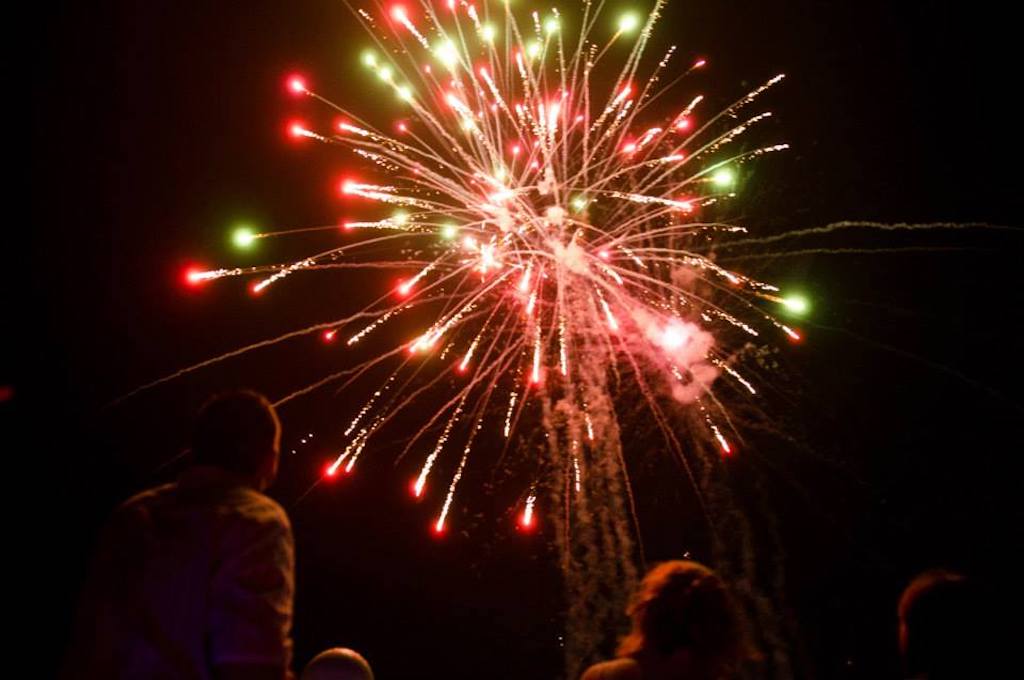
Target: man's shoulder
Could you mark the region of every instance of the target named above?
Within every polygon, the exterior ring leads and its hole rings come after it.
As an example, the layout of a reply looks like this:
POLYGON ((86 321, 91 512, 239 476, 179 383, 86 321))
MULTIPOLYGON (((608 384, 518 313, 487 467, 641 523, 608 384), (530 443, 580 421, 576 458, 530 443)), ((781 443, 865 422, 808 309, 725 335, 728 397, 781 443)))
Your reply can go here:
POLYGON ((254 570, 246 578, 273 578, 275 583, 281 571, 289 573, 293 569, 294 557, 294 541, 290 523, 284 510, 276 501, 253 489, 232 489, 229 500, 217 508, 216 548, 222 556, 238 558, 254 570))
POLYGON ((241 521, 267 525, 275 525, 290 530, 290 522, 284 508, 276 501, 263 493, 250 488, 239 487, 232 490, 230 495, 225 504, 225 509, 241 521))
POLYGON ((110 518, 110 524, 117 525, 147 517, 162 505, 166 504, 173 495, 175 491, 176 484, 170 483, 146 489, 137 493, 124 501, 114 510, 110 518))
POLYGON ((165 498, 174 493, 177 484, 172 482, 143 490, 130 497, 119 506, 116 512, 127 511, 137 508, 146 506, 165 498))
POLYGON ((123 502, 114 512, 113 521, 117 523, 152 516, 183 515, 208 517, 212 521, 225 521, 229 523, 279 529, 290 532, 290 523, 286 512, 280 504, 266 495, 252 488, 240 485, 217 485, 197 486, 190 483, 173 482, 141 491, 123 502))

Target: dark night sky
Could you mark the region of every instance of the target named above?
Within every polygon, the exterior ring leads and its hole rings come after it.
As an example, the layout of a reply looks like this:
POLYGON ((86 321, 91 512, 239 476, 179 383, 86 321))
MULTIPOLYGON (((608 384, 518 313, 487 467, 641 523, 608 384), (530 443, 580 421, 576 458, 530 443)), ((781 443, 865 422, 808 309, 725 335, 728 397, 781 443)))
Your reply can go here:
MULTIPOLYGON (((0 408, 34 438, 25 474, 52 485, 35 538, 45 537, 38 560, 58 573, 33 610, 59 648, 96 531, 111 507, 134 491, 168 476, 159 466, 183 447, 189 416, 210 391, 246 383, 276 396, 345 362, 336 354, 293 347, 191 376, 110 411, 100 407, 134 386, 221 351, 354 310, 378 282, 329 274, 301 279, 252 301, 240 280, 189 292, 178 280, 184 264, 240 261, 225 243, 226 228, 239 217, 282 228, 331 223, 344 211, 330 191, 347 158, 311 144, 299 149, 283 140, 283 122, 296 110, 314 120, 317 112, 282 95, 282 76, 298 67, 332 98, 383 112, 386 98, 355 65, 364 40, 342 2, 106 3, 96 6, 50 4, 37 12, 32 48, 31 213, 27 222, 8 226, 27 242, 9 255, 6 308, 25 306, 1 377, 15 392, 0 408)), ((773 442, 737 461, 737 488, 762 494, 756 511, 775 518, 781 546, 767 560, 786 560, 788 611, 803 641, 792 653, 803 677, 894 677, 894 604, 900 588, 916 570, 940 564, 964 569, 996 585, 1019 538, 1020 419, 1021 236, 974 230, 961 233, 839 237, 806 243, 839 247, 934 245, 952 249, 921 253, 783 258, 756 263, 764 277, 808 290, 815 302, 804 345, 784 351, 793 374, 774 405, 802 446, 773 442)), ((725 100, 781 71, 790 78, 766 100, 776 116, 769 130, 794 150, 754 165, 739 218, 749 226, 779 232, 853 218, 894 222, 969 221, 1019 227, 1024 210, 1017 185, 1021 149, 1012 94, 1019 81, 1010 17, 993 2, 963 3, 954 11, 922 2, 677 2, 660 28, 663 40, 712 61, 699 87, 725 100)), ((558 674, 557 588, 543 537, 510 532, 500 494, 481 494, 457 514, 463 528, 437 543, 425 530, 432 509, 410 503, 405 488, 410 468, 382 457, 349 481, 293 504, 327 455, 317 443, 286 459, 277 495, 291 509, 300 556, 295 638, 299 662, 338 642, 364 650, 383 678, 411 677, 426 667, 452 677, 549 677, 558 674)), ((284 409, 287 443, 346 414, 352 403, 327 392, 284 409)), ((666 528, 682 522, 656 498, 646 498, 641 509, 655 559, 670 557, 688 540, 666 528)), ((313 250, 315 237, 262 255, 275 261, 313 250)))

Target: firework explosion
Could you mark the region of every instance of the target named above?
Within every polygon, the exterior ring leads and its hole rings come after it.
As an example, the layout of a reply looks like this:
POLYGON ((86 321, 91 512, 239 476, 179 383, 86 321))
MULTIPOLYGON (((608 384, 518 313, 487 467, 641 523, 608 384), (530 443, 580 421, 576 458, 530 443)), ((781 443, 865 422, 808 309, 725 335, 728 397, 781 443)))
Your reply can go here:
MULTIPOLYGON (((754 395, 757 381, 744 374, 740 348, 753 341, 800 340, 800 334, 774 317, 771 309, 801 313, 807 302, 782 296, 778 288, 715 264, 710 245, 745 229, 703 218, 711 205, 733 197, 741 165, 786 144, 737 150, 736 139, 772 114, 747 110, 760 94, 783 78, 779 74, 718 113, 705 114, 700 93, 688 92, 668 116, 651 104, 676 92, 706 61, 697 58, 680 70, 675 46, 643 68, 646 49, 664 3, 658 2, 650 14, 609 17, 587 1, 571 22, 555 9, 516 16, 507 4, 451 1, 353 10, 377 45, 360 57, 379 88, 394 95, 402 117, 389 134, 313 90, 305 78, 294 74, 285 83, 292 95, 316 99, 339 115, 329 130, 292 121, 290 136, 345 147, 363 161, 365 175, 340 178, 336 190, 347 199, 385 206, 374 218, 341 224, 344 245, 283 265, 187 272, 191 284, 232 276, 255 276, 254 295, 298 272, 343 266, 407 270, 406 279, 355 315, 239 350, 204 364, 312 331, 343 345, 374 344, 374 358, 284 397, 278 404, 329 383, 347 385, 387 364, 391 371, 346 423, 344 443, 324 474, 353 471, 376 434, 403 412, 423 413, 424 394, 439 385, 454 385, 447 399, 433 403, 405 451, 421 460, 410 491, 437 501, 432 530, 442 533, 479 433, 487 431, 512 443, 519 433, 542 432, 544 441, 516 448, 534 472, 517 509, 519 527, 530 529, 547 507, 570 589, 570 618, 588 616, 587 591, 608 586, 623 592, 635 577, 630 492, 614 397, 627 382, 643 400, 681 461, 686 446, 672 430, 666 400, 698 424, 686 431, 713 444, 723 457, 734 454, 736 432, 717 392, 722 384, 754 395), (391 324, 408 332, 400 344, 382 347, 381 329, 391 324)), ((295 233, 239 230, 234 243, 244 248, 262 239, 295 233)), ((566 654, 580 656, 595 640, 580 639, 566 654)))

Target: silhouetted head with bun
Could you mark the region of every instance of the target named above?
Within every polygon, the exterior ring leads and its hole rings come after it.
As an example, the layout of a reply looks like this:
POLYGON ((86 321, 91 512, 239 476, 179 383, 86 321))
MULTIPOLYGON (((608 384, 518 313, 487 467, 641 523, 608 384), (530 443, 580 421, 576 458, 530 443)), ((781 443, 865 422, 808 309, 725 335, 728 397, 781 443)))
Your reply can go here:
POLYGON ((643 668, 643 678, 668 678, 675 677, 714 678, 722 676, 737 664, 741 654, 742 640, 740 619, 730 593, 724 581, 712 570, 694 561, 671 561, 656 566, 644 577, 627 610, 632 620, 632 631, 621 641, 618 656, 632 658, 643 668))

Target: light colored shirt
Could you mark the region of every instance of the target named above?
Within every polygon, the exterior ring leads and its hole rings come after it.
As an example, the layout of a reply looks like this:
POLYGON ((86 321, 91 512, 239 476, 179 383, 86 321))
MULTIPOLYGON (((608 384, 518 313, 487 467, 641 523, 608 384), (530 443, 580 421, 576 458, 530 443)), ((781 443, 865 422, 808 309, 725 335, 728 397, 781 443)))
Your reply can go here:
POLYGON ((114 514, 99 539, 93 571, 83 597, 82 618, 65 671, 68 677, 123 679, 210 679, 213 666, 230 663, 254 663, 280 666, 283 675, 291 662, 290 634, 294 588, 294 551, 291 527, 284 511, 277 503, 217 468, 197 466, 187 471, 178 482, 146 491, 125 502, 114 514))

